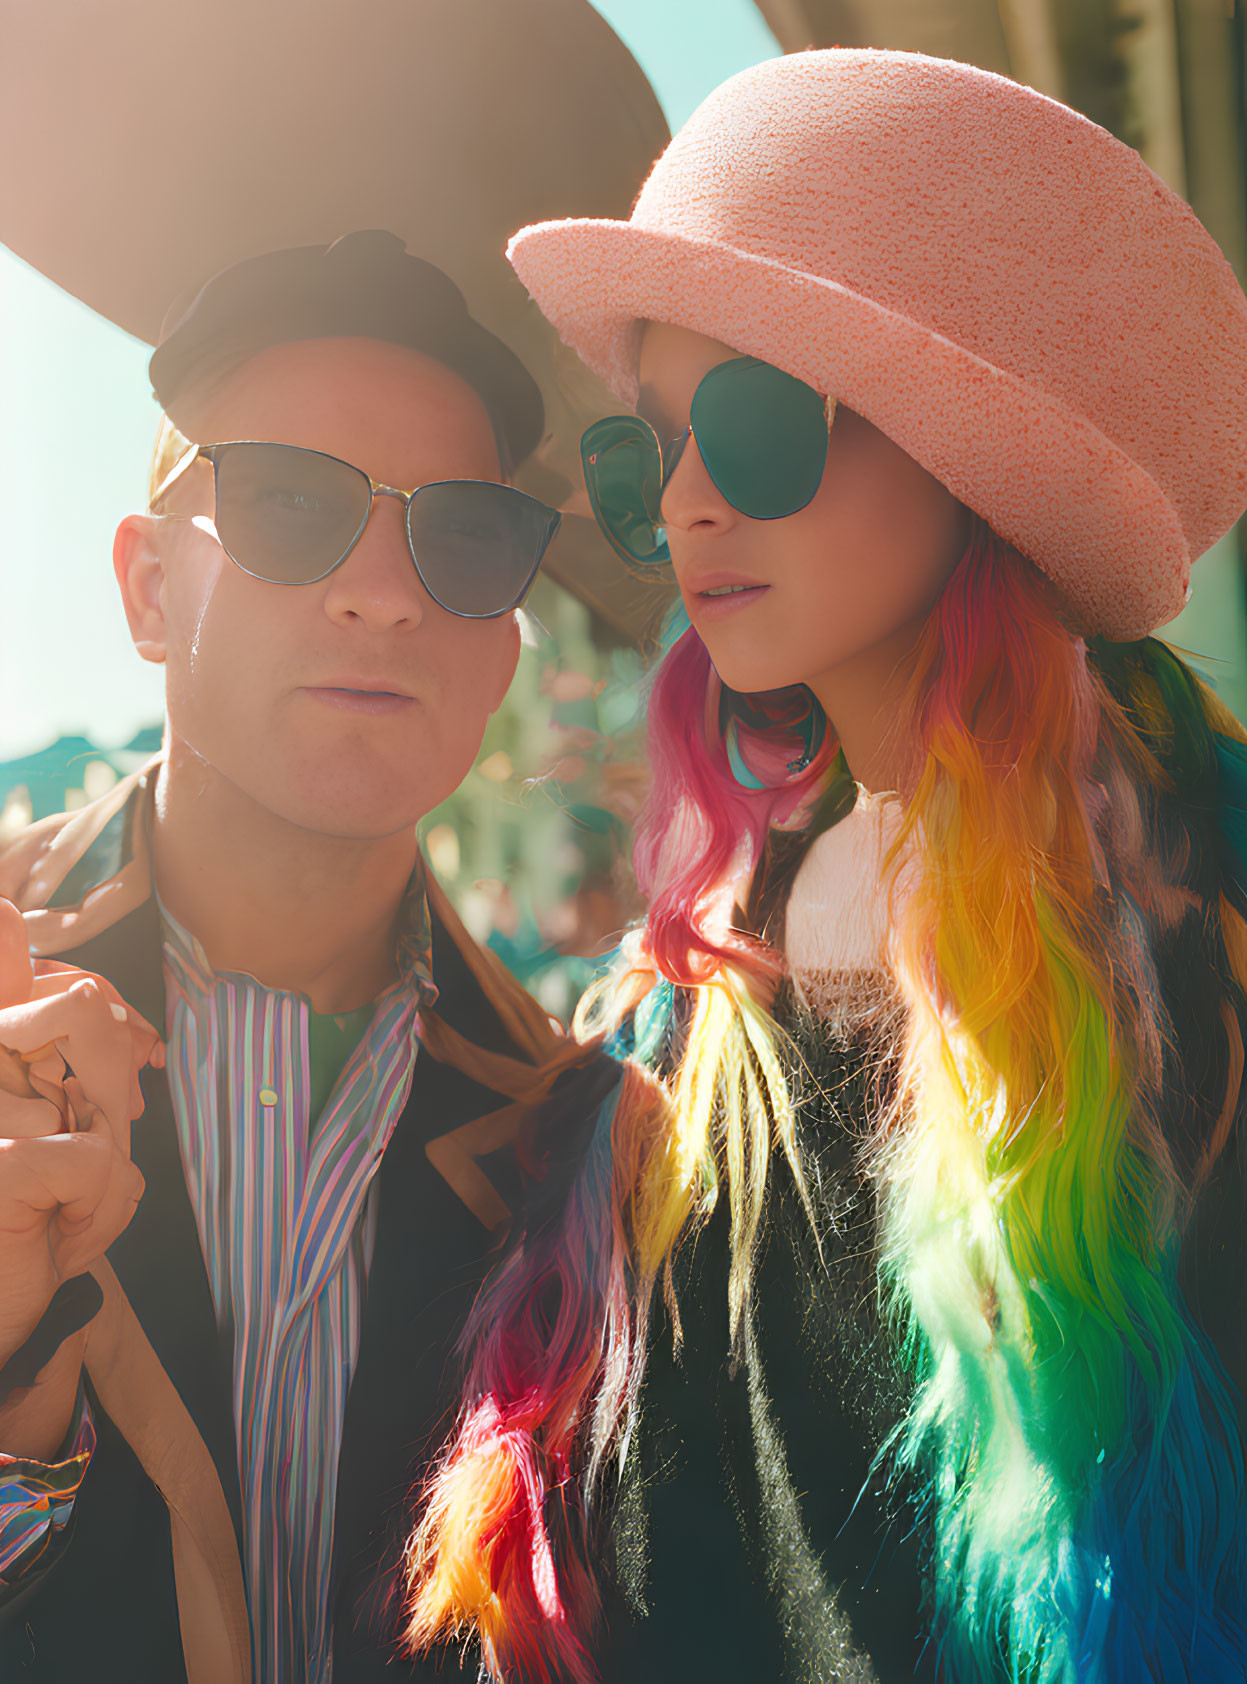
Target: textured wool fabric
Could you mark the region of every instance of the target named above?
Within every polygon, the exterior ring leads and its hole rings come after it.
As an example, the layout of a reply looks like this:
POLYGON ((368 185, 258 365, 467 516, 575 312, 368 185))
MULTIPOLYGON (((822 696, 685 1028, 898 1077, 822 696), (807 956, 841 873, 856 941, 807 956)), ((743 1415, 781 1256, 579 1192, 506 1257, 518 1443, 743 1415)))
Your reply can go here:
POLYGON ((795 877, 786 907, 784 949, 790 972, 798 981, 841 972, 886 973, 892 890, 883 868, 903 815, 903 805, 897 797, 873 795, 859 788, 857 803, 845 818, 818 837, 808 850, 795 877))
POLYGON ((1247 301, 1222 254, 1188 207, 1126 146, 1077 112, 1010 80, 966 65, 904 52, 831 49, 771 60, 730 79, 704 102, 658 161, 628 222, 584 219, 534 224, 514 237, 507 254, 537 303, 562 336, 624 401, 635 402, 640 325, 649 318, 688 327, 777 365, 838 398, 882 430, 1058 583, 1085 629, 1125 640, 1168 622, 1185 603, 1191 562, 1227 530, 1247 504, 1247 301))

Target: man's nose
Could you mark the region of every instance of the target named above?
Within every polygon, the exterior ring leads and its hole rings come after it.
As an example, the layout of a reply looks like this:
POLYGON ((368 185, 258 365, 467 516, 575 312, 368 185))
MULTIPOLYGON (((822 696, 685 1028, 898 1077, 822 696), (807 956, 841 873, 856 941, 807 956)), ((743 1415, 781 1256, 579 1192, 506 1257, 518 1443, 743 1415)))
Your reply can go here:
POLYGON ((406 505, 401 493, 391 493, 387 488, 375 493, 365 529, 349 555, 328 579, 323 606, 332 619, 362 623, 369 629, 380 630, 420 624, 431 601, 414 567, 405 524, 406 505))

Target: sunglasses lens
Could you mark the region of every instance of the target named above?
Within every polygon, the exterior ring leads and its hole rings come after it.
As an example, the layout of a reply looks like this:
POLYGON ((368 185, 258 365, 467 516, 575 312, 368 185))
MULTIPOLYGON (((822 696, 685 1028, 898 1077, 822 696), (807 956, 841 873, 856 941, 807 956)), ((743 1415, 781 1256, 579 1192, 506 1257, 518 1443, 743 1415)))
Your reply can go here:
POLYGON ((407 516, 408 535, 417 570, 429 594, 448 612, 467 617, 490 617, 517 607, 531 584, 546 548, 560 524, 559 513, 510 486, 474 481, 449 481, 422 486, 410 500, 407 516))
POLYGON ((242 442, 219 446, 215 456, 217 500, 215 523, 223 547, 239 567, 257 578, 284 584, 308 583, 326 576, 350 550, 368 516, 371 490, 366 476, 350 465, 316 451, 275 444, 242 442))
POLYGON ((667 562, 671 558, 661 523, 662 461, 658 440, 650 427, 636 416, 610 417, 592 425, 583 435, 581 453, 589 499, 600 528, 624 560, 644 564, 667 562))
POLYGON ((714 367, 699 384, 691 405, 692 431, 708 474, 727 501, 740 512, 755 519, 780 519, 805 507, 817 493, 826 462, 828 435, 825 399, 807 384, 755 358, 737 358, 714 367))

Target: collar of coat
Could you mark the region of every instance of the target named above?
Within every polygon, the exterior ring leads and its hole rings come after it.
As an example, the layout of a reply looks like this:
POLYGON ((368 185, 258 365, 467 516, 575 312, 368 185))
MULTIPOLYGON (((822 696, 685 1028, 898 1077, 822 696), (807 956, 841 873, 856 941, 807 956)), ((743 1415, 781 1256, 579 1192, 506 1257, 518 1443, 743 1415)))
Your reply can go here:
MULTIPOLYGON (((478 1084, 482 1099, 494 1092, 502 1105, 425 1142, 424 1152, 436 1172, 487 1231, 500 1228, 511 1214, 482 1166, 493 1153, 510 1146, 561 1070, 592 1058, 592 1051, 568 1040, 507 973, 496 956, 471 939, 433 878, 421 867, 414 876, 400 925, 400 961, 405 971, 421 973, 423 1039, 428 1053, 478 1084), (432 934, 434 919, 454 949, 455 994, 476 989, 481 1010, 496 1016, 496 1047, 475 1046, 433 1009, 432 934)), ((245 1591, 232 1516, 212 1457, 150 1342, 107 1256, 91 1267, 104 1292, 104 1307, 91 1326, 85 1362, 97 1397, 169 1504, 176 1588, 189 1684, 250 1684, 250 1647, 245 1591)), ((0 854, 0 893, 23 911, 32 952, 41 957, 74 956, 148 903, 153 895, 149 838, 159 756, 102 798, 71 814, 56 815, 31 826, 0 854)))
MULTIPOLYGON (((0 895, 12 901, 24 915, 32 953, 48 959, 76 949, 104 932, 147 901, 153 892, 150 839, 155 790, 163 756, 157 755, 138 771, 117 784, 107 795, 74 812, 54 815, 26 829, 0 856, 0 895)), ((398 968, 414 985, 423 1007, 431 1007, 438 994, 432 978, 432 939, 425 870, 421 860, 412 876, 399 917, 398 968)))

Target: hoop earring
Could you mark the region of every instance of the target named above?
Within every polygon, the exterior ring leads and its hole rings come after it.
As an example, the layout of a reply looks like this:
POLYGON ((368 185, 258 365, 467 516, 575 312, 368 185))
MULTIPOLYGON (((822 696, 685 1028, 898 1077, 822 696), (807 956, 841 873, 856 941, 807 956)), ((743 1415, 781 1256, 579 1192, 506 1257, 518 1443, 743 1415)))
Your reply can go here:
POLYGON ((757 792, 764 791, 768 787, 750 771, 744 761, 739 748, 738 735, 739 720, 734 713, 728 719, 723 732, 724 745, 729 767, 736 782, 744 788, 757 792))
POLYGON ((827 720, 820 703, 811 695, 809 710, 802 716, 799 726, 799 732, 802 744, 802 753, 787 765, 790 775, 798 775, 804 772, 814 760, 821 749, 827 733, 827 720))
POLYGON ((808 706, 799 719, 786 726, 742 695, 724 686, 720 693, 720 726, 729 767, 736 782, 744 788, 753 791, 763 791, 774 786, 764 783, 746 764, 739 743, 739 728, 742 720, 750 730, 763 731, 783 728, 796 733, 801 741, 801 753, 787 765, 788 777, 796 777, 805 772, 821 750, 826 738, 828 726, 825 713, 816 698, 807 691, 808 706))

